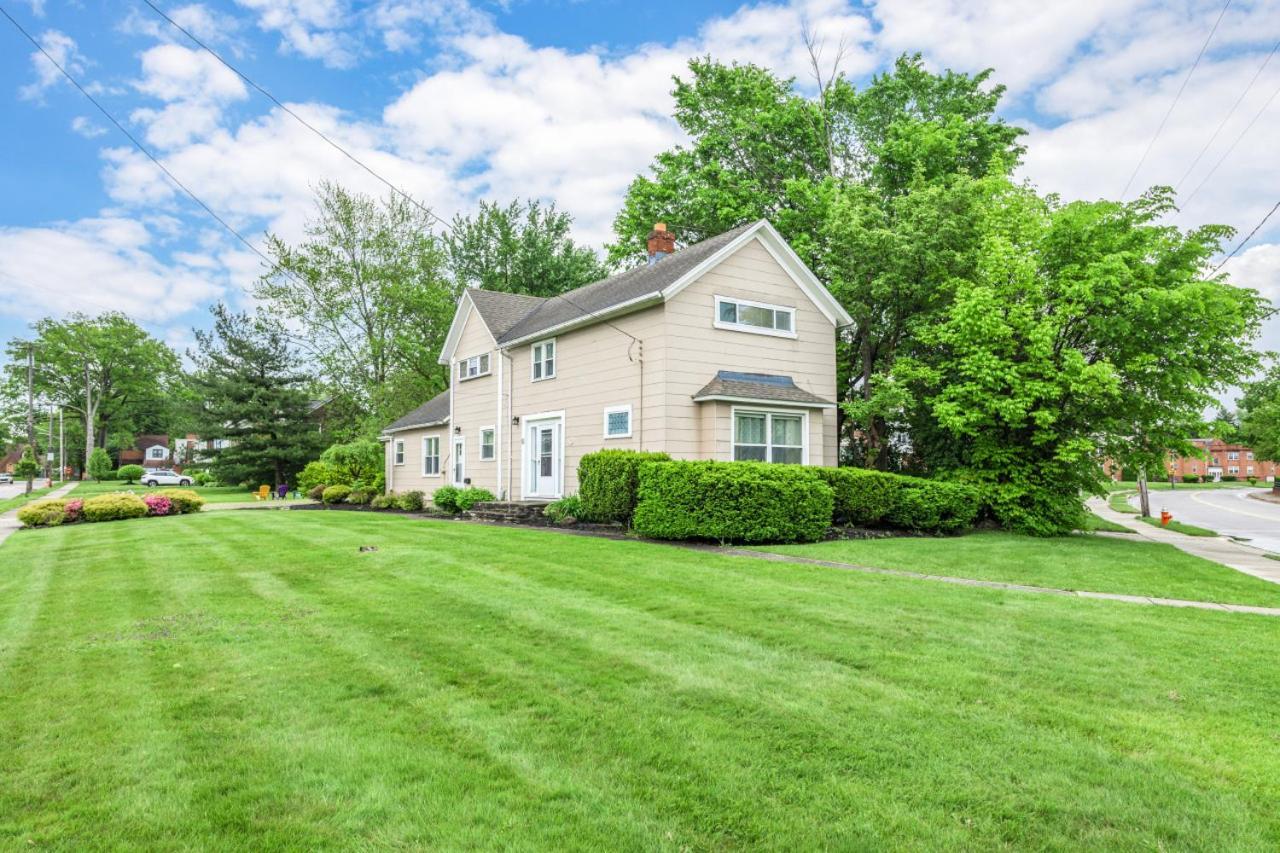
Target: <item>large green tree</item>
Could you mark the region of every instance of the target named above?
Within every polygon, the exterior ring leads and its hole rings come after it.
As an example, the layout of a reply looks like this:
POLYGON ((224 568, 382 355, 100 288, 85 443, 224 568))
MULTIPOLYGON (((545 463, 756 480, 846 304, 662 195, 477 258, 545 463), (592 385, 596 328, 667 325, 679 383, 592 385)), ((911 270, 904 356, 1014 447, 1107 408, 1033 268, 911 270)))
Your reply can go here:
POLYGON ((670 223, 683 242, 694 242, 754 219, 768 218, 846 306, 856 323, 839 338, 838 382, 847 420, 842 434, 857 463, 888 466, 904 398, 890 378, 894 359, 916 347, 915 331, 947 303, 950 279, 970 274, 976 261, 974 180, 991 173, 1008 174, 1019 162, 1021 132, 995 115, 1004 88, 988 84, 989 72, 972 75, 926 71, 919 56, 904 56, 860 91, 838 72, 818 75, 815 93, 755 65, 726 65, 706 58, 689 63, 689 79, 676 79, 674 116, 691 141, 656 156, 649 174, 635 178, 614 224, 617 240, 609 249, 615 263, 642 258, 645 237, 656 220, 670 223))
POLYGON ((350 398, 365 415, 365 431, 371 431, 443 389, 449 376, 437 360, 450 324, 458 292, 446 270, 444 250, 432 232, 433 217, 410 202, 395 195, 380 200, 347 191, 332 183, 322 183, 317 191, 315 216, 306 224, 306 239, 293 246, 274 234, 267 237, 267 249, 277 266, 258 280, 254 294, 297 329, 294 341, 316 366, 331 391, 350 398))
POLYGON ((1258 459, 1280 462, 1280 363, 1275 363, 1263 376, 1245 384, 1243 397, 1239 400, 1242 438, 1253 450, 1258 459))
POLYGON ((972 275, 951 281, 952 298, 933 323, 916 331, 922 349, 894 366, 914 400, 913 450, 933 468, 983 485, 996 518, 1006 527, 1038 534, 1067 533, 1082 522, 1081 492, 1103 492, 1102 458, 1114 459, 1127 469, 1160 470, 1167 451, 1184 447, 1214 395, 1256 367, 1259 355, 1248 344, 1271 309, 1257 293, 1206 275, 1207 262, 1231 231, 1217 226, 1184 231, 1159 223, 1173 209, 1171 190, 1154 190, 1132 203, 1082 202, 1063 204, 997 176, 983 179, 977 265, 972 275))
POLYGON ((234 313, 221 303, 213 307, 213 329, 195 331, 198 348, 189 354, 196 368, 192 381, 199 404, 194 416, 201 437, 226 440, 226 446, 214 451, 210 470, 220 482, 288 483, 307 462, 318 455, 321 436, 309 416, 310 402, 306 389, 308 378, 282 327, 264 314, 234 313))
POLYGON ((455 217, 451 230, 442 235, 452 275, 461 286, 546 297, 553 296, 605 277, 609 271, 591 248, 575 244, 571 237, 572 217, 552 204, 545 205, 533 200, 522 203, 514 201, 505 206, 482 201, 475 214, 455 217))
MULTIPOLYGON (((127 436, 147 430, 168 431, 176 414, 175 391, 180 385, 180 363, 172 349, 146 332, 124 314, 113 312, 93 317, 75 313, 62 320, 47 318, 33 323, 36 360, 34 383, 36 397, 56 404, 79 418, 86 460, 96 446, 105 446, 113 436, 127 436)), ((9 344, 8 385, 11 389, 25 385, 25 341, 15 340, 9 344)))

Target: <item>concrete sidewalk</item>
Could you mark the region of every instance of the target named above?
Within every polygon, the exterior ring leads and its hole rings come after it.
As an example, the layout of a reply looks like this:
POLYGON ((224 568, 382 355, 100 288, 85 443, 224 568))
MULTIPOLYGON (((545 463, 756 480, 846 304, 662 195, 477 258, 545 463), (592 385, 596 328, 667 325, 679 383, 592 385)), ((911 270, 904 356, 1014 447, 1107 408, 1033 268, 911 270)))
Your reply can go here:
MULTIPOLYGON (((0 515, 0 545, 21 526, 17 519, 17 513, 20 507, 0 515)), ((35 499, 36 501, 60 498, 66 495, 78 485, 78 481, 72 481, 47 494, 35 499)))
POLYGON ((1200 537, 1190 536, 1138 521, 1135 516, 1114 511, 1101 498, 1093 498, 1088 501, 1088 508, 1102 518, 1125 527, 1146 539, 1171 545, 1187 553, 1213 561, 1246 574, 1280 585, 1280 562, 1266 557, 1263 552, 1224 537, 1200 537))

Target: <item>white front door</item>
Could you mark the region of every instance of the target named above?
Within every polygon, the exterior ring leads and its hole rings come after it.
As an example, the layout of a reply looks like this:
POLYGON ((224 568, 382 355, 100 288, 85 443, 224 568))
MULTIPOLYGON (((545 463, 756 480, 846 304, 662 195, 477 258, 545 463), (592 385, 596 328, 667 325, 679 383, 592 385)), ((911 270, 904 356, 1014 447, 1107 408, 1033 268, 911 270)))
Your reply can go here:
POLYGON ((547 498, 557 498, 561 496, 563 469, 562 448, 563 426, 562 418, 532 421, 527 426, 524 448, 526 472, 526 497, 547 498))
POLYGON ((465 442, 463 437, 456 436, 453 442, 452 467, 452 479, 453 485, 460 487, 464 486, 465 482, 465 442))

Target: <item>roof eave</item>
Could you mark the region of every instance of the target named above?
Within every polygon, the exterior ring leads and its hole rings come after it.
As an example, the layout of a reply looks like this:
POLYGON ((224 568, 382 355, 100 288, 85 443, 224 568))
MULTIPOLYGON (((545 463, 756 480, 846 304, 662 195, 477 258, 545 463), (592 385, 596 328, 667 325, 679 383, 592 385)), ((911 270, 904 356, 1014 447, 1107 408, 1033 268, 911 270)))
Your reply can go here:
POLYGON ((823 409, 834 409, 837 404, 829 402, 782 400, 770 398, 751 397, 717 394, 709 394, 707 395, 697 395, 692 398, 694 402, 703 402, 714 401, 746 403, 756 405, 761 405, 823 409))
POLYGON ((663 301, 662 293, 659 291, 619 303, 601 311, 592 312, 588 314, 509 341, 498 341, 499 347, 505 350, 527 343, 543 339, 578 328, 595 324, 663 301))
POLYGON ((412 430, 441 426, 449 423, 450 419, 449 417, 434 421, 407 425, 398 427, 393 427, 385 428, 382 432, 382 436, 388 436, 394 433, 412 430))

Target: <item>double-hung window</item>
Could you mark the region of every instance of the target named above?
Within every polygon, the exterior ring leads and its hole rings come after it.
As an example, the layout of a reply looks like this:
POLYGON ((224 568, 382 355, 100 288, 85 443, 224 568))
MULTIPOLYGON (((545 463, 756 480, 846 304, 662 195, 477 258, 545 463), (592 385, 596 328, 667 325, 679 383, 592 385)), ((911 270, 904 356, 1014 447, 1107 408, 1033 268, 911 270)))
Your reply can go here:
POLYGON ((777 463, 804 464, 804 445, 805 415, 798 414, 746 411, 734 411, 734 439, 733 448, 735 461, 760 461, 777 463))
POLYGON ((403 465, 405 461, 405 443, 403 439, 396 439, 394 442, 394 465, 403 465))
POLYGON ((148 452, 148 458, 155 460, 162 460, 166 459, 168 454, 167 449, 161 446, 152 446, 148 452))
POLYGON ((795 312, 794 308, 720 296, 716 296, 714 326, 718 328, 786 337, 795 337, 795 312))
POLYGON ((490 357, 488 353, 478 355, 463 359, 458 362, 458 377, 460 381, 490 374, 490 357))
POLYGON ((549 339, 532 345, 531 350, 531 377, 532 381, 554 378, 556 373, 556 339, 549 339))
POLYGON ((440 474, 440 437, 423 437, 423 476, 432 476, 440 474))
POLYGON ((480 430, 480 459, 483 461, 492 461, 495 457, 495 427, 487 427, 480 430))
POLYGON ((631 408, 629 404, 609 407, 604 410, 603 423, 603 438, 608 439, 628 438, 632 435, 631 420, 631 408))

